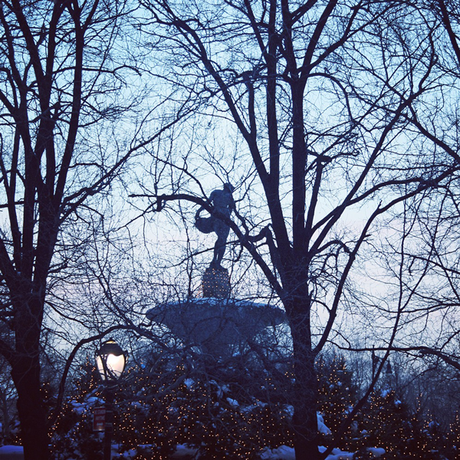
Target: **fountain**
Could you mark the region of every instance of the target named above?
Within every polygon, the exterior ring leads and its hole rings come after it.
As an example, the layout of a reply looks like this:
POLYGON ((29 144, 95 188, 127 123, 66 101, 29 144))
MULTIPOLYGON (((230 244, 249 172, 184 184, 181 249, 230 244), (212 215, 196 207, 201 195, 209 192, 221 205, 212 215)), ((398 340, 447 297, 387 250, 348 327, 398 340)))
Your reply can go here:
MULTIPOLYGON (((275 326, 285 321, 284 311, 275 306, 231 298, 231 285, 228 270, 222 267, 221 263, 230 227, 223 221, 212 215, 204 218, 199 215, 203 209, 201 207, 196 214, 196 226, 201 232, 208 233, 214 231, 217 235, 214 251, 214 257, 202 278, 203 298, 190 298, 183 301, 160 304, 146 313, 147 318, 153 322, 167 326, 171 332, 189 346, 198 346, 203 352, 217 357, 227 356, 232 353, 233 346, 252 339, 269 326, 275 326)), ((232 195, 233 187, 229 184, 225 184, 223 190, 214 190, 210 196, 210 200, 219 214, 229 218, 234 207, 232 195)))

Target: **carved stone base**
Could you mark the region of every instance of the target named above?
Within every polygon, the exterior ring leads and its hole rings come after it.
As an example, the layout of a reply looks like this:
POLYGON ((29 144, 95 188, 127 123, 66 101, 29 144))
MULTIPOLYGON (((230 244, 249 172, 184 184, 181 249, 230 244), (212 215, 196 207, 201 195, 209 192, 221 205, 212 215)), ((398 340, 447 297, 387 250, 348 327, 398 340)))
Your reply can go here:
POLYGON ((210 297, 223 299, 224 298, 228 298, 230 294, 230 280, 228 270, 221 267, 208 267, 205 272, 202 279, 202 283, 203 297, 210 297))

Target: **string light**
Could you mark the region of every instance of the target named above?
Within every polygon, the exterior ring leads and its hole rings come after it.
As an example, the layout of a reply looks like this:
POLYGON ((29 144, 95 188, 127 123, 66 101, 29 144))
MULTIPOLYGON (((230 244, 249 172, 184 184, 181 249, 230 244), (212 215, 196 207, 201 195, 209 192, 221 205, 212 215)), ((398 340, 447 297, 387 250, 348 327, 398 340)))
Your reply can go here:
MULTIPOLYGON (((202 457, 212 459, 253 459, 265 448, 273 449, 283 445, 293 446, 294 435, 291 426, 291 412, 286 404, 282 382, 267 373, 261 373, 257 366, 248 366, 243 376, 236 366, 221 367, 216 363, 205 363, 204 368, 181 361, 172 366, 169 360, 158 358, 154 373, 147 367, 132 367, 126 371, 127 375, 117 391, 115 408, 114 439, 120 446, 120 453, 136 450, 139 458, 169 459, 178 445, 187 445, 197 450, 202 457)), ((358 452, 365 447, 383 447, 388 454, 402 457, 435 460, 433 452, 453 452, 460 443, 460 417, 458 413, 445 437, 436 428, 435 421, 410 412, 408 406, 402 403, 393 388, 375 390, 365 408, 337 446, 348 452, 358 452)), ((66 447, 69 452, 73 445, 63 445, 73 438, 81 452, 87 452, 90 447, 95 453, 101 444, 98 434, 92 432, 92 410, 101 396, 98 390, 99 384, 91 364, 87 362, 82 368, 81 377, 74 382, 74 391, 66 400, 61 414, 53 429, 52 452, 62 452, 66 447)), ((334 356, 330 359, 320 358, 317 363, 318 379, 318 407, 328 428, 335 430, 348 414, 357 399, 357 388, 342 356, 334 356)), ((293 380, 292 371, 288 367, 282 371, 287 382, 293 380)))

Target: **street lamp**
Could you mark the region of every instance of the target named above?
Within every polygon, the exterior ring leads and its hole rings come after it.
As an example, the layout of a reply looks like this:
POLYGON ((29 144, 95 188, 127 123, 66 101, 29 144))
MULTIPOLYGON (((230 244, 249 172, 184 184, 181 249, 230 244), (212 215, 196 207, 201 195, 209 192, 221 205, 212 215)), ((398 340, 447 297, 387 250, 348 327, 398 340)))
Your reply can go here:
POLYGON ((111 444, 113 429, 113 409, 114 392, 118 381, 125 367, 126 359, 126 355, 121 348, 112 338, 103 343, 96 353, 96 364, 97 368, 105 387, 106 403, 104 447, 104 460, 111 460, 111 444))
POLYGON ((126 355, 119 345, 113 339, 109 339, 101 345, 100 349, 96 352, 96 362, 98 371, 103 381, 109 384, 115 384, 121 375, 125 367, 126 359, 126 355))

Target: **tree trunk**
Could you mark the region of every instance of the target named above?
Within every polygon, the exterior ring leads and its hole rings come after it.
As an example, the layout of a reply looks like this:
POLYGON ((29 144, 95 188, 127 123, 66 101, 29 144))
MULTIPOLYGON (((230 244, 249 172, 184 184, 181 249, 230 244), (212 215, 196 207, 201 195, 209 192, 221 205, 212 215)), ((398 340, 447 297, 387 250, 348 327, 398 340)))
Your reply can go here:
POLYGON ((7 390, 4 391, 0 389, 0 397, 1 401, 3 418, 2 433, 4 439, 8 439, 10 435, 10 418, 8 405, 8 401, 6 392, 7 390))
POLYGON ((40 366, 38 354, 32 356, 26 356, 20 357, 12 367, 12 375, 18 394, 18 399, 17 406, 19 419, 21 423, 21 434, 24 451, 24 460, 48 460, 48 438, 46 413, 42 404, 42 396, 40 390, 40 366))
POLYGON ((298 296, 292 305, 286 305, 286 309, 289 319, 293 343, 294 359, 294 375, 295 379, 293 391, 293 400, 294 410, 293 425, 295 436, 294 440, 296 460, 317 460, 321 459, 318 449, 317 404, 318 385, 315 364, 315 356, 312 350, 312 346, 310 326, 310 312, 311 304, 308 294, 304 292, 303 296, 298 296))
POLYGON ((305 344, 298 344, 293 346, 298 349, 295 352, 295 362, 294 366, 295 370, 294 397, 294 415, 293 422, 295 433, 295 438, 294 442, 295 448, 296 460, 320 460, 320 455, 318 449, 317 404, 317 381, 314 360, 311 353, 305 350, 305 344))
POLYGON ((40 338, 43 316, 44 295, 38 294, 44 291, 44 287, 33 289, 30 282, 24 282, 15 287, 16 292, 12 296, 15 307, 15 333, 16 345, 15 356, 12 360, 11 365, 12 369, 11 373, 18 395, 17 409, 21 427, 21 436, 24 449, 24 460, 48 460, 48 423, 46 411, 43 405, 43 398, 41 392, 40 369, 40 338))

